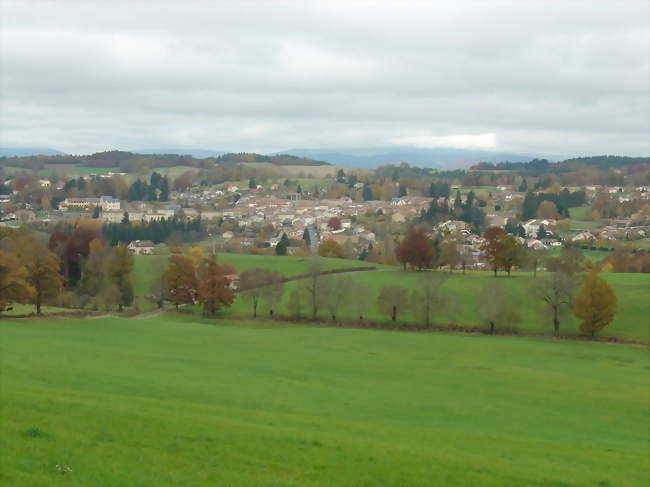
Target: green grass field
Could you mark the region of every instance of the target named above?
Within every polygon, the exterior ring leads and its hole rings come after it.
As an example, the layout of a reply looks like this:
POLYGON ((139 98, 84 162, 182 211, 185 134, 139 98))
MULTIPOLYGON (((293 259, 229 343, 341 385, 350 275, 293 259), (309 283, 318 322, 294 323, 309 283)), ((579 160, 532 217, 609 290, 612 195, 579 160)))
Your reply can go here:
POLYGON ((630 346, 475 335, 470 336, 290 326, 263 327, 244 321, 207 320, 171 315, 148 319, 107 318, 90 320, 0 320, 0 383, 2 396, 0 430, 0 484, 10 486, 334 486, 445 486, 634 487, 648 484, 649 378, 648 349, 630 346))
POLYGON ((579 220, 585 220, 591 216, 591 205, 585 205, 579 207, 569 208, 569 214, 572 219, 579 220))
MULTIPOLYGON (((219 253, 217 258, 219 263, 232 265, 239 272, 255 268, 263 268, 270 269, 286 276, 298 275, 306 272, 308 263, 304 257, 292 256, 279 257, 275 256, 227 253, 219 253)), ((153 270, 162 267, 166 267, 169 255, 164 254, 160 255, 143 255, 135 257, 134 270, 134 286, 136 296, 146 296, 151 294, 151 284, 158 274, 153 270)), ((375 264, 357 260, 326 258, 316 257, 322 264, 324 270, 329 270, 339 268, 364 267, 374 266, 378 268, 391 269, 392 267, 375 264)), ((149 306, 142 300, 140 308, 145 309, 149 306)))
MULTIPOLYGON (((650 277, 646 274, 602 274, 611 283, 619 301, 617 314, 614 321, 601 334, 605 337, 614 336, 627 339, 650 342, 650 304, 647 299, 650 294, 650 277)), ((433 321, 438 324, 453 324, 467 326, 483 325, 477 313, 477 299, 483 287, 491 285, 494 279, 489 272, 472 271, 465 274, 455 271, 445 285, 449 299, 447 309, 434 313, 433 321)), ((521 314, 521 321, 514 326, 521 332, 538 333, 552 333, 552 321, 542 310, 541 305, 531 297, 529 285, 533 282, 532 273, 522 272, 515 272, 512 277, 497 277, 498 282, 503 283, 512 299, 512 305, 521 314)), ((402 286, 410 290, 414 288, 423 274, 415 272, 394 271, 355 272, 348 275, 349 280, 366 284, 375 291, 368 305, 365 318, 372 321, 390 323, 389 316, 381 315, 377 308, 377 295, 382 287, 392 285, 402 286)), ((579 335, 579 320, 571 314, 562 319, 561 330, 564 335, 579 335)), ((239 298, 225 314, 238 317, 251 316, 251 308, 239 298)), ((290 290, 303 284, 299 281, 285 284, 285 291, 282 305, 277 307, 275 311, 285 315, 290 290)), ((340 308, 337 314, 339 319, 355 321, 357 316, 349 303, 340 308)), ((409 311, 400 314, 398 322, 405 325, 416 322, 416 318, 409 311)), ((321 318, 328 319, 327 311, 321 310, 321 318)))
MULTIPOLYGON (((31 314, 35 314, 36 310, 34 305, 30 304, 12 303, 11 305, 13 309, 10 311, 4 311, 2 315, 14 316, 27 315, 31 314)), ((79 311, 71 308, 66 308, 55 306, 50 306, 44 305, 41 307, 41 311, 43 314, 54 313, 67 313, 79 311)))
MULTIPOLYGON (((593 250, 588 250, 580 249, 585 258, 593 262, 597 262, 611 255, 611 251, 593 250)), ((552 257, 556 257, 562 255, 562 247, 550 247, 547 252, 547 256, 552 257)))
MULTIPOLYGON (((621 274, 605 273, 604 277, 611 283, 619 301, 618 311, 615 320, 602 334, 606 337, 613 336, 633 340, 650 342, 650 323, 647 317, 650 313, 650 304, 647 298, 650 293, 650 277, 646 274, 621 274)), ((445 285, 450 297, 447 309, 434 315, 434 322, 440 324, 456 324, 466 326, 481 325, 476 310, 477 297, 483 287, 493 283, 491 272, 469 271, 464 274, 456 270, 445 285)), ((514 272, 512 277, 501 276, 497 278, 500 283, 504 283, 512 297, 513 306, 521 313, 521 322, 514 325, 519 331, 533 333, 552 333, 551 322, 540 309, 540 304, 531 298, 529 288, 533 280, 531 272, 514 272)), ((371 287, 375 293, 368 304, 366 319, 379 322, 388 322, 390 318, 378 313, 376 297, 382 286, 397 285, 410 289, 414 288, 422 274, 415 272, 405 272, 389 266, 376 265, 379 271, 352 273, 347 276, 354 282, 361 282, 371 287)), ((302 257, 292 257, 260 256, 245 254, 220 253, 217 260, 221 263, 234 265, 238 272, 257 267, 268 268, 287 276, 297 275, 307 271, 307 260, 302 257)), ((137 256, 135 260, 135 296, 146 296, 150 294, 151 283, 157 274, 151 270, 157 266, 166 266, 167 255, 137 256)), ((361 261, 342 259, 320 259, 325 270, 349 267, 375 265, 361 261)), ((251 308, 241 299, 237 299, 232 307, 224 312, 224 316, 241 318, 251 316, 251 308)), ((577 318, 570 315, 562 319, 561 330, 564 335, 575 335, 579 333, 577 318)), ((286 305, 290 291, 296 286, 302 286, 300 282, 286 283, 282 303, 275 308, 276 313, 287 314, 286 305)), ((341 307, 338 313, 340 319, 355 321, 356 315, 349 304, 341 307)), ((416 320, 411 313, 407 312, 400 315, 400 322, 404 324, 412 323, 416 320)), ((141 298, 139 304, 141 310, 153 309, 153 303, 141 298)), ((321 318, 327 319, 327 312, 322 309, 321 318)), ((601 257, 607 253, 593 251, 601 257)), ((259 310, 264 315, 267 310, 259 310)))

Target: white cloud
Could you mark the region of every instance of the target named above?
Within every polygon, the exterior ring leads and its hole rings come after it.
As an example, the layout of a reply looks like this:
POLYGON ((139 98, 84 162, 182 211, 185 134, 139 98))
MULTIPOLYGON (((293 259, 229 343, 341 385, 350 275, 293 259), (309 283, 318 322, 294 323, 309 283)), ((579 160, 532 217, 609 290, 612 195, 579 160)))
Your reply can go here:
POLYGON ((567 154, 601 153, 650 154, 650 62, 648 57, 650 5, 647 1, 611 2, 465 2, 243 2, 191 1, 41 2, 0 0, 0 145, 44 145, 75 152, 103 149, 182 145, 229 150, 273 151, 296 147, 380 146, 390 144, 483 148, 567 154))

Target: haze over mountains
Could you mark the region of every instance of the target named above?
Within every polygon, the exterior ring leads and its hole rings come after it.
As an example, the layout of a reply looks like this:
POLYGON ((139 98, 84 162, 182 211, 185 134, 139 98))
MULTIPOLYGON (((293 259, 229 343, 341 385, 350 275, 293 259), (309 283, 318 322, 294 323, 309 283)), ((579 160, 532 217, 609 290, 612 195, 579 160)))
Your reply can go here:
MULTIPOLYGON (((358 168, 374 168, 386 164, 398 164, 404 162, 418 166, 445 169, 467 168, 479 162, 526 162, 536 157, 544 157, 553 161, 563 158, 536 154, 528 154, 452 148, 430 148, 396 147, 386 147, 344 148, 320 149, 298 148, 276 152, 271 155, 287 154, 322 161, 330 164, 358 168)), ((167 154, 190 155, 196 158, 216 157, 228 153, 222 150, 182 148, 152 148, 131 150, 130 152, 138 154, 167 154)), ((34 147, 30 148, 0 148, 0 156, 13 157, 22 157, 34 155, 56 155, 65 153, 55 149, 34 147)))
POLYGON ((404 162, 417 166, 446 169, 467 168, 479 162, 526 162, 536 157, 544 157, 553 161, 563 159, 557 157, 535 154, 520 154, 514 153, 452 148, 417 148, 404 146, 400 147, 353 148, 347 149, 291 149, 282 152, 298 156, 320 160, 331 164, 361 168, 374 168, 386 164, 398 164, 404 162))
POLYGON ((64 152, 49 148, 29 147, 0 147, 0 156, 11 157, 26 157, 34 155, 64 155, 64 152))

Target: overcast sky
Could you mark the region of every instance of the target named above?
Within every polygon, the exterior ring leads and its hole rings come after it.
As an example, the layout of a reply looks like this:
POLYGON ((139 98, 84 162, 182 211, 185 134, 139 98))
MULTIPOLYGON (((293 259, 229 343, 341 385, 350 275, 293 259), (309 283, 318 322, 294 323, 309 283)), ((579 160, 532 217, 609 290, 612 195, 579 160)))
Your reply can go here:
POLYGON ((297 1, 293 2, 103 1, 0 1, 0 146, 46 146, 74 153, 113 149, 182 147, 267 152, 289 149, 402 145, 460 147, 555 154, 650 154, 650 1, 618 1, 412 2, 297 1))

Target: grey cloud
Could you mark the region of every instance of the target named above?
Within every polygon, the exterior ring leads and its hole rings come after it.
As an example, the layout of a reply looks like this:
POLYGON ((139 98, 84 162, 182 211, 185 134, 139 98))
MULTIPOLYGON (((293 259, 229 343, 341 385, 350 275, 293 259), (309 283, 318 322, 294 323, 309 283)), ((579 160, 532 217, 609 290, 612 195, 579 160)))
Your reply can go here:
POLYGON ((237 150, 275 151, 294 146, 384 145, 399 138, 495 133, 499 149, 554 153, 650 154, 649 47, 648 3, 644 2, 454 2, 430 4, 417 2, 130 2, 0 2, 2 23, 0 39, 0 144, 5 145, 46 145, 74 152, 104 149, 179 145, 237 150))

